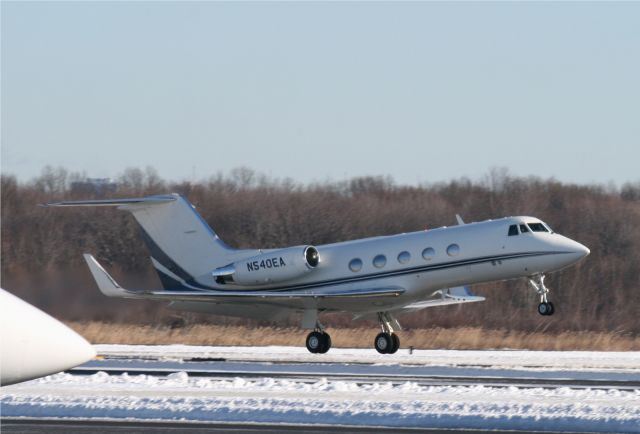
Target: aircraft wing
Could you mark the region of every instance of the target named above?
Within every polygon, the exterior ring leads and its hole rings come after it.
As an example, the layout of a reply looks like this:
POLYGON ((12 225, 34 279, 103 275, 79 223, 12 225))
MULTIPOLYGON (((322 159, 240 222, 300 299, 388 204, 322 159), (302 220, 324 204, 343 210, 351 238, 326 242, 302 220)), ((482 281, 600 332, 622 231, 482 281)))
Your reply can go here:
POLYGON ((468 286, 458 286, 460 287, 448 288, 436 291, 431 296, 431 298, 404 306, 398 311, 405 313, 416 311, 429 307, 464 303, 484 301, 485 297, 474 295, 468 286))
POLYGON ((304 299, 325 299, 348 298, 381 297, 397 297, 406 291, 400 287, 383 287, 367 289, 351 289, 339 290, 317 293, 310 291, 287 292, 265 291, 172 291, 165 290, 155 291, 134 291, 123 288, 116 282, 91 254, 83 254, 84 258, 101 292, 105 295, 111 297, 116 297, 178 301, 192 301, 218 303, 253 299, 264 302, 269 301, 278 304, 304 299))

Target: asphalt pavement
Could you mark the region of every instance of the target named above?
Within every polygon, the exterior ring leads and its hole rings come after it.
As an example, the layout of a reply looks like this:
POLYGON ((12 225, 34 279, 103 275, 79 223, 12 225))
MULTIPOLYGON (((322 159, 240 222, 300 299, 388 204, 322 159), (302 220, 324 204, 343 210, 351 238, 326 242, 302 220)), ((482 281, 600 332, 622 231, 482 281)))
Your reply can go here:
MULTIPOLYGON (((485 433, 540 434, 540 431, 507 431, 486 429, 480 430, 454 429, 364 427, 308 425, 261 424, 255 423, 208 423, 186 422, 140 422, 136 421, 54 420, 23 419, 17 420, 0 419, 0 431, 4 434, 89 434, 174 434, 181 433, 192 434, 219 433, 242 434, 359 434, 369 433, 380 434, 404 433, 447 434, 470 434, 485 433)), ((544 434, 555 434, 546 430, 544 434)), ((562 434, 572 434, 563 431, 562 434)))

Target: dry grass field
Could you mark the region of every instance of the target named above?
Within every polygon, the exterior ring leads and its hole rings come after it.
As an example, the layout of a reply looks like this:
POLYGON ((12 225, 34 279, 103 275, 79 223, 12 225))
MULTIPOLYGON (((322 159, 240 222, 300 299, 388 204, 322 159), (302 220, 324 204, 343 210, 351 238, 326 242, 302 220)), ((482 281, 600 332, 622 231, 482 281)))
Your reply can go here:
MULTIPOLYGON (((526 332, 503 330, 488 330, 480 328, 432 328, 400 331, 403 349, 412 346, 417 349, 509 349, 619 351, 640 351, 640 337, 614 332, 562 332, 558 333, 526 332)), ((174 344, 227 346, 257 346, 280 345, 303 346, 307 331, 294 328, 226 326, 197 324, 174 328, 164 325, 157 326, 92 322, 69 322, 68 325, 94 344, 145 344, 149 345, 174 344)), ((374 328, 340 328, 330 330, 334 347, 370 348, 378 330, 374 328)))

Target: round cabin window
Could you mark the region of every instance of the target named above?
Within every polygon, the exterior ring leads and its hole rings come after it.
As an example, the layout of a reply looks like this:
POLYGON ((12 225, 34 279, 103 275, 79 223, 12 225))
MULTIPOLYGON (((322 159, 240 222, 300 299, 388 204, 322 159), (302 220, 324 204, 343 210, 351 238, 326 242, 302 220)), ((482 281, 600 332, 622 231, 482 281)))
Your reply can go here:
POLYGON ((377 268, 381 268, 385 266, 387 261, 385 256, 381 254, 376 256, 375 256, 373 260, 373 265, 377 268))
POLYGON ((355 258, 351 260, 349 264, 349 269, 354 272, 357 272, 361 270, 363 264, 362 260, 358 258, 355 258))
POLYGON ((452 244, 448 246, 447 250, 447 254, 452 257, 457 256, 458 256, 460 252, 460 248, 459 245, 455 244, 452 244))
POLYGON ((411 258, 411 254, 407 251, 404 251, 400 253, 397 258, 399 263, 404 264, 408 263, 409 262, 411 258))
POLYGON ((425 248, 422 252, 422 258, 428 261, 432 260, 435 256, 435 251, 433 248, 429 247, 427 248, 425 248))

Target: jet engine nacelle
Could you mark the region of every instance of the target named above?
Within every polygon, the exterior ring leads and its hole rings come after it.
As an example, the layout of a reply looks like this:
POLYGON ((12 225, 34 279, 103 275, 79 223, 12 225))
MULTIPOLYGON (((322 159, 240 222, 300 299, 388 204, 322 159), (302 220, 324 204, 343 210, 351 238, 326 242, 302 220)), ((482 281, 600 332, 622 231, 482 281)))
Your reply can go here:
POLYGON ((298 246, 264 253, 259 255, 235 262, 224 267, 218 268, 211 273, 218 284, 233 284, 245 286, 273 284, 290 280, 300 277, 316 268, 321 260, 316 248, 312 246, 298 246))

